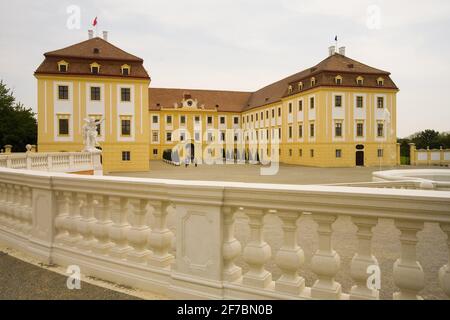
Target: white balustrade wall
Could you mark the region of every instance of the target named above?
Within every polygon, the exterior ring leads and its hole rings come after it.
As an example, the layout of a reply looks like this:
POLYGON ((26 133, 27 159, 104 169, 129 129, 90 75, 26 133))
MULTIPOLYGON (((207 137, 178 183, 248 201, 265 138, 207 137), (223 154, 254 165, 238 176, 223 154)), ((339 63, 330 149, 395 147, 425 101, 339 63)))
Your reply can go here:
MULTIPOLYGON (((367 269, 383 263, 384 256, 375 257, 372 249, 374 230, 382 219, 390 219, 398 233, 398 259, 392 264, 395 287, 394 299, 420 299, 425 285, 425 272, 417 258, 418 235, 428 223, 440 228, 450 238, 450 191, 384 189, 335 186, 309 186, 190 181, 78 175, 0 168, 0 242, 25 252, 45 263, 54 263, 62 266, 79 265, 82 273, 121 284, 162 293, 173 298, 243 299, 378 299, 382 291, 366 286, 368 276, 367 269), (335 221, 341 217, 348 217, 355 231, 355 252, 349 268, 343 268, 333 238, 335 221), (317 249, 308 263, 316 281, 307 287, 304 276, 305 254, 297 238, 303 215, 310 217, 317 226, 314 239, 317 249), (279 220, 281 224, 281 248, 269 245, 264 228, 267 215, 279 220), (249 241, 239 241, 235 234, 236 215, 245 215, 249 241), (344 290, 337 278, 342 273, 353 281, 350 290, 344 290), (275 274, 269 264, 274 264, 279 273, 275 274), (169 216, 175 227, 171 229, 168 222, 169 216)), ((439 273, 426 276, 438 279, 443 293, 450 296, 450 263, 448 259, 440 268, 439 273)), ((450 240, 446 240, 446 250, 450 250, 450 240)), ((427 246, 437 245, 426 241, 427 246)))
POLYGON ((93 170, 97 174, 101 174, 102 171, 100 157, 102 152, 98 151, 99 152, 60 152, 40 153, 30 152, 22 153, 0 154, 0 167, 18 169, 38 170, 42 171, 63 172, 76 172, 93 170))

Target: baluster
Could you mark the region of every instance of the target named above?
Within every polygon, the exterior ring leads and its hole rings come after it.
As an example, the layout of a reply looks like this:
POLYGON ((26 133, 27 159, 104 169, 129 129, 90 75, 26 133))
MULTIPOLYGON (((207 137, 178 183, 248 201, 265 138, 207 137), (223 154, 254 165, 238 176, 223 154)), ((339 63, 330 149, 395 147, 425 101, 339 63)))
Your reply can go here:
POLYGON ((378 219, 369 217, 361 217, 353 216, 352 219, 353 223, 357 226, 358 250, 352 259, 350 272, 353 280, 355 281, 355 285, 351 287, 350 295, 350 299, 379 299, 379 291, 376 289, 368 288, 367 280, 370 274, 367 272, 369 266, 374 266, 378 267, 378 261, 372 254, 372 250, 371 243, 373 234, 372 229, 377 225, 378 219))
POLYGON ((58 213, 55 219, 56 236, 55 239, 63 241, 67 239, 69 234, 67 229, 68 223, 68 218, 70 214, 71 198, 71 194, 68 192, 57 192, 57 207, 58 213))
POLYGON ((96 222, 92 224, 92 232, 95 238, 95 241, 93 247, 93 251, 100 254, 108 254, 110 249, 115 245, 109 240, 109 230, 112 224, 109 216, 110 208, 110 201, 108 196, 102 195, 104 196, 95 196, 95 214, 96 222))
POLYGON ((76 192, 72 192, 70 196, 70 211, 69 215, 65 221, 65 226, 69 233, 69 237, 64 239, 69 245, 75 245, 79 240, 80 242, 81 237, 78 231, 77 225, 80 218, 80 202, 76 192))
POLYGON ((90 250, 95 241, 92 232, 92 227, 94 223, 95 225, 96 220, 94 217, 94 209, 93 198, 92 194, 84 194, 80 195, 81 203, 80 214, 81 216, 78 222, 78 230, 82 236, 82 240, 80 243, 79 247, 86 250, 90 250))
POLYGON ((249 219, 249 224, 251 231, 250 240, 245 247, 244 252, 244 260, 249 266, 249 271, 243 275, 243 283, 250 286, 262 288, 265 288, 272 284, 272 274, 264 268, 265 263, 271 258, 271 247, 264 241, 263 234, 263 219, 266 212, 259 209, 245 209, 245 212, 249 219))
POLYGON ((131 245, 133 249, 127 253, 127 259, 135 262, 142 263, 146 262, 150 253, 146 246, 148 237, 150 233, 150 229, 145 223, 148 211, 148 200, 142 199, 135 199, 131 201, 132 211, 131 227, 129 230, 127 235, 129 244, 131 245))
POLYGON ((235 216, 237 209, 236 207, 231 207, 227 206, 222 209, 224 222, 224 229, 223 258, 223 279, 227 281, 235 281, 241 278, 242 274, 242 269, 235 265, 234 261, 241 253, 241 244, 234 236, 234 232, 235 216))
POLYGON ((300 216, 298 212, 282 211, 276 213, 282 222, 282 227, 284 235, 283 245, 279 250, 276 256, 276 260, 277 266, 281 269, 282 273, 281 277, 275 282, 275 289, 281 292, 295 295, 299 295, 305 286, 305 282, 304 278, 298 275, 298 270, 304 262, 304 251, 298 246, 297 239, 297 221, 300 216))
POLYGON ((424 273, 420 264, 416 259, 416 245, 418 241, 417 236, 417 232, 423 229, 424 225, 423 222, 408 220, 395 220, 395 226, 400 230, 401 254, 400 258, 394 263, 394 270, 393 274, 394 278, 394 282, 401 291, 393 293, 393 297, 395 300, 418 299, 422 299, 422 297, 417 294, 424 288, 424 273))
POLYGON ((151 230, 149 235, 148 242, 152 252, 149 258, 149 264, 154 266, 161 267, 168 267, 172 262, 174 258, 172 254, 169 254, 169 250, 171 246, 173 238, 173 234, 170 229, 167 228, 167 223, 166 223, 169 207, 170 209, 170 203, 163 201, 155 202, 151 204, 153 208, 154 222, 151 230))
POLYGON ((114 247, 111 248, 109 254, 114 257, 121 259, 125 258, 126 253, 132 249, 128 245, 127 238, 127 234, 130 228, 130 225, 127 220, 128 210, 128 202, 127 198, 117 197, 110 197, 111 209, 111 219, 113 223, 109 229, 109 236, 113 243, 114 243, 114 247))
POLYGON ((318 229, 317 229, 319 241, 318 249, 315 253, 311 261, 311 268, 318 278, 311 289, 311 296, 315 299, 341 299, 341 286, 334 278, 340 267, 340 258, 337 252, 333 249, 331 240, 332 234, 332 225, 336 219, 337 216, 323 213, 314 213, 313 216, 314 221, 318 224, 318 229))
POLYGON ((450 298, 450 223, 444 223, 440 224, 441 229, 447 234, 448 259, 448 260, 447 264, 440 268, 439 273, 439 279, 440 285, 443 290, 448 297, 450 298))

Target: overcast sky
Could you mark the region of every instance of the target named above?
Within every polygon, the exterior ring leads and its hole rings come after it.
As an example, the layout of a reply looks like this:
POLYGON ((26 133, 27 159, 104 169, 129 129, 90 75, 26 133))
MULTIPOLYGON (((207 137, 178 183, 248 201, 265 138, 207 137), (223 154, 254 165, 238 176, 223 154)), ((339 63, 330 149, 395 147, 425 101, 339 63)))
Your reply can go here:
POLYGON ((442 131, 450 131, 450 0, 413 1, 355 0, 326 1, 322 0, 280 0, 276 1, 246 0, 122 1, 38 1, 0 1, 0 78, 13 89, 18 100, 36 110, 36 81, 32 74, 42 60, 44 52, 61 48, 87 39, 87 32, 94 17, 98 15, 98 31, 108 30, 110 42, 144 59, 145 66, 152 78, 151 86, 158 87, 198 88, 251 91, 316 64, 327 56, 327 47, 333 44, 335 34, 339 36, 339 45, 347 46, 347 56, 377 68, 390 71, 393 79, 400 89, 398 96, 398 136, 403 137, 419 130, 430 128, 442 131), (66 10, 71 4, 80 7, 80 29, 69 29, 66 24, 70 16, 66 10))

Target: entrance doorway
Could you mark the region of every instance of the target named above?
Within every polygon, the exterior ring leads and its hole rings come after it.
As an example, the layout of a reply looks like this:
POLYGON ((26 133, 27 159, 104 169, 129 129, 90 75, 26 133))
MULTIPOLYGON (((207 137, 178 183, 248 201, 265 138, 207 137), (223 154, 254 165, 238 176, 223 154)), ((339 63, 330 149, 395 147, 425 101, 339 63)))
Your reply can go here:
POLYGON ((194 161, 195 157, 195 148, 193 143, 190 143, 186 144, 186 149, 187 155, 191 161, 192 162, 194 161))
POLYGON ((364 151, 362 151, 358 150, 360 151, 356 151, 356 166, 364 166, 364 151))

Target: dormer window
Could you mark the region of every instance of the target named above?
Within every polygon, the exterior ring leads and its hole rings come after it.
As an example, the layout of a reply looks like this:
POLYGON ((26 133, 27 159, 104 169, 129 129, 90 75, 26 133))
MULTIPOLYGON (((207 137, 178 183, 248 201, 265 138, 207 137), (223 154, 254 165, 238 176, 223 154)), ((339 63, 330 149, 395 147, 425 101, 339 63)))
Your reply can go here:
POLYGON ((312 77, 311 80, 311 86, 315 86, 316 85, 316 81, 315 77, 312 77))
POLYGON ((94 54, 99 54, 100 51, 99 48, 94 48, 93 51, 94 54))
POLYGON ((303 89, 303 84, 304 83, 300 82, 298 84, 298 91, 302 91, 303 89))
POLYGON ((335 77, 335 84, 337 85, 341 85, 342 83, 342 76, 338 75, 335 77))
POLYGON ((357 85, 362 86, 364 82, 364 78, 362 76, 358 76, 356 79, 356 81, 357 85))
POLYGON ((384 79, 381 77, 380 76, 377 80, 377 86, 383 86, 384 84, 384 79))
POLYGON ((58 62, 58 68, 59 72, 67 72, 68 70, 68 63, 66 61, 62 60, 58 62))
POLYGON ((99 74, 100 69, 100 65, 97 63, 95 62, 90 65, 91 73, 94 74, 99 74))
POLYGON ((130 75, 130 66, 126 64, 125 64, 121 66, 121 71, 122 75, 126 76, 130 75))
POLYGON ((288 88, 288 93, 291 94, 292 92, 292 85, 289 85, 288 88))

